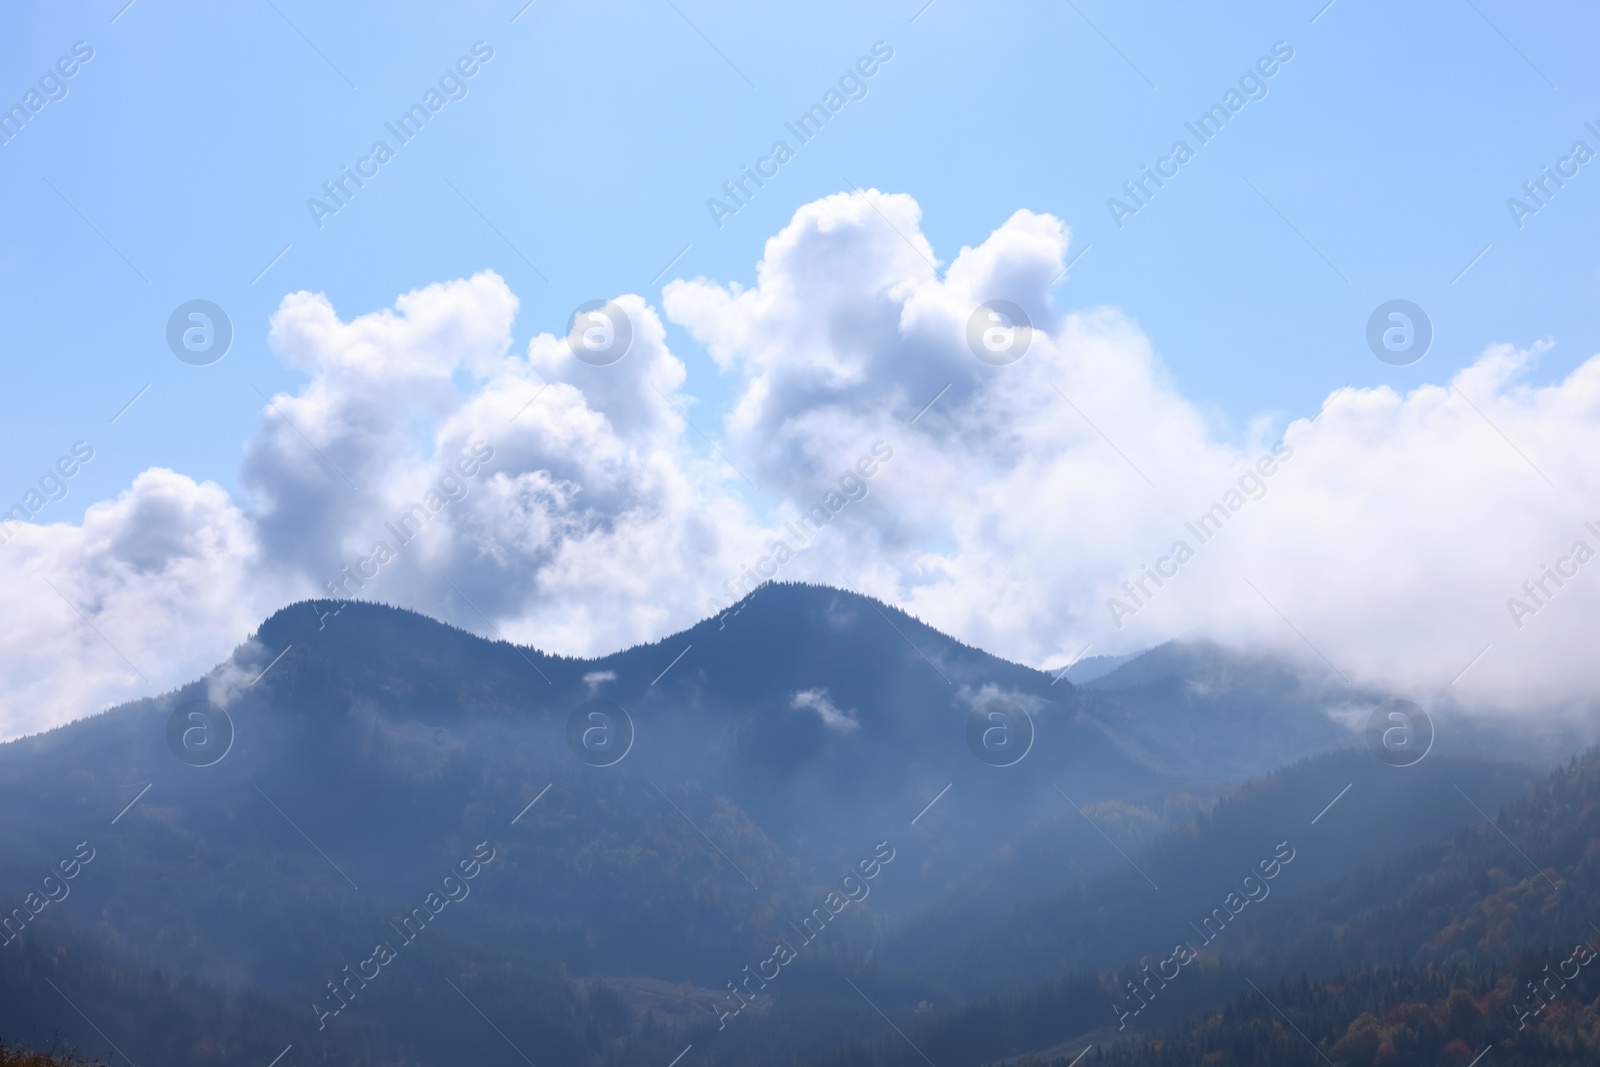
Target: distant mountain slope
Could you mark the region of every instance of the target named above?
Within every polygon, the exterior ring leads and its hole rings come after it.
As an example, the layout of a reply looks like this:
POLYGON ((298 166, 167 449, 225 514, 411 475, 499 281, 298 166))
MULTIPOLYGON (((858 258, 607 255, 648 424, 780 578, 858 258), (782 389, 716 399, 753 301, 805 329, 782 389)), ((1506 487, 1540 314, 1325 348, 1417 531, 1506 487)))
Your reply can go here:
MULTIPOLYGON (((836 1067, 909 1065, 923 1061, 909 1044, 945 1050, 942 1067, 986 1062, 1066 1045, 1134 1041, 1103 1060, 1115 1064, 1259 1064, 1329 1062, 1291 1044, 1259 1004, 1242 999, 1227 1013, 1213 1014, 1253 981, 1264 988, 1287 976, 1349 974, 1322 987, 1330 998, 1356 1007, 1344 1015, 1326 1012, 1303 982, 1287 994, 1295 1006, 1318 1021, 1317 1036, 1330 1044, 1353 1032, 1348 1048, 1367 1043, 1361 1011, 1395 1026, 1389 1016, 1415 995, 1432 1003, 1456 987, 1506 1013, 1540 1003, 1525 982, 1547 978, 1543 966, 1571 958, 1579 944, 1600 945, 1593 917, 1600 913, 1600 748, 1541 779, 1530 792, 1501 808, 1492 826, 1476 813, 1491 788, 1485 775, 1446 769, 1445 785, 1474 820, 1471 825, 1285 901, 1276 894, 1329 839, 1368 832, 1360 806, 1337 805, 1318 821, 1319 835, 1303 834, 1294 860, 1276 876, 1270 897, 1242 907, 1214 936, 1211 928, 1172 935, 1156 922, 1148 932, 1154 944, 1138 965, 1067 975, 1015 996, 976 1003, 919 1021, 904 1001, 882 1005, 905 1029, 909 1042, 897 1037, 834 1052, 814 1062, 836 1067), (1383 967, 1396 968, 1416 988, 1385 991, 1372 985, 1383 967), (1196 958, 1173 969, 1170 943, 1191 945, 1196 958), (1338 986, 1363 984, 1355 998, 1339 1001, 1338 986), (1455 969, 1442 990, 1430 968, 1455 969), (1122 1011, 1132 1012, 1132 1027, 1118 1028, 1122 1011)), ((1570 992, 1555 989, 1546 1038, 1512 1039, 1519 1063, 1593 1063, 1600 1054, 1600 1032, 1595 1025, 1595 978, 1588 976, 1570 992)), ((1422 1058, 1376 1059, 1350 1056, 1334 1063, 1432 1063, 1422 1058)), ((1480 1030, 1488 1041, 1503 1042, 1509 1029, 1501 1018, 1480 1030)), ((1390 815, 1411 820, 1415 811, 1389 803, 1390 815)), ((1428 1049, 1450 1064, 1460 1050, 1428 1049)), ((1115 905, 1114 894, 1094 897, 1100 909, 1115 905)))
POLYGON ((1058 672, 1060 676, 1077 685, 1086 685, 1106 675, 1143 654, 1139 652, 1125 654, 1089 656, 1076 660, 1063 672, 1058 672))
POLYGON ((1084 719, 1095 723, 1134 758, 1188 778, 1205 775, 1241 782, 1312 753, 1331 751, 1359 743, 1350 729, 1331 718, 1329 712, 1355 706, 1375 707, 1389 694, 1352 689, 1332 678, 1306 674, 1294 663, 1270 657, 1241 655, 1212 644, 1169 642, 1134 658, 1082 687, 1084 719))
POLYGON ((1543 966, 1559 966, 1572 958, 1570 944, 1543 952, 1525 954, 1517 966, 1469 965, 1362 969, 1322 981, 1282 981, 1244 992, 1197 1020, 1164 1028, 1156 1034, 1111 1044, 1080 1059, 1064 1055, 1049 1062, 1048 1067, 1071 1067, 1073 1061, 1095 1067, 1325 1067, 1330 1063, 1343 1067, 1463 1067, 1492 1058, 1501 1067, 1590 1067, 1600 1056, 1600 976, 1579 968, 1575 981, 1565 982, 1539 1017, 1521 1026, 1524 1005, 1538 1002, 1527 990, 1527 982, 1544 978, 1543 966))
POLYGON ((1571 943, 1594 933, 1590 925, 1600 913, 1600 749, 1593 749, 1541 779, 1533 791, 1498 810, 1484 801, 1484 780, 1457 776, 1449 786, 1461 804, 1495 814, 1492 822, 1477 817, 1471 825, 1439 841, 1410 850, 1371 871, 1343 879, 1309 898, 1295 916, 1274 916, 1250 931, 1239 951, 1244 960, 1282 956, 1287 949, 1323 965, 1408 964, 1421 967, 1440 959, 1505 961, 1519 949, 1571 943))
MULTIPOLYGON (((1195 684, 1087 690, 956 642, 891 606, 832 588, 775 584, 678 636, 590 661, 482 639, 410 612, 369 604, 298 604, 273 615, 227 665, 178 691, 0 747, 0 894, 27 913, 45 874, 82 846, 95 851, 65 897, 19 919, 20 938, 1 951, 50 977, 91 1018, 125 1019, 132 1058, 198 1065, 216 1048, 264 1062, 290 1042, 306 1060, 447 1062, 498 1027, 510 1041, 562 1062, 604 1062, 624 1046, 651 1057, 717 1021, 716 996, 842 886, 843 874, 882 847, 895 857, 785 975, 781 1010, 719 1043, 717 1056, 758 1060, 780 1031, 796 1056, 871 1034, 882 1021, 843 980, 881 952, 885 933, 920 916, 957 917, 940 929, 923 920, 920 954, 943 952, 978 917, 1123 868, 1122 856, 1209 807, 1236 782, 1350 740, 1328 726, 1327 705, 1362 697, 1302 680, 1286 667, 1212 657, 1195 684), (226 758, 208 767, 186 766, 168 746, 168 722, 189 700, 224 702, 237 732, 226 758), (631 749, 614 766, 593 766, 572 743, 573 716, 594 699, 616 702, 635 726, 631 749), (999 699, 1033 725, 1033 745, 1015 766, 990 766, 969 746, 973 713, 999 699), (150 1020, 205 1019, 184 1043, 150 1020), (422 907, 437 915, 412 939, 402 921, 422 907), (375 965, 375 944, 404 940, 394 962, 375 965), (466 887, 458 868, 481 854, 480 872, 466 887), (1191 733, 1199 759, 1172 743, 1191 733)), ((47 1016, 30 997, 0 1000, 0 1032, 48 1044, 42 1021, 67 1028, 80 1047, 110 1056, 105 1040, 55 1007, 47 1016)), ((944 997, 961 983, 885 973, 872 981, 898 998, 944 997)), ((1030 967, 1054 967, 1070 933, 1028 946, 1030 967)), ((1095 948, 1113 966, 1120 948, 1095 948)))
POLYGON ((939 924, 937 915, 896 932, 878 956, 887 965, 904 967, 971 997, 994 996, 1079 970, 1119 966, 1186 937, 1231 892, 1240 892, 1241 879, 1283 849, 1294 858, 1260 891, 1263 900, 1248 909, 1249 921, 1227 934, 1230 941, 1269 913, 1295 927, 1306 898, 1356 869, 1371 866, 1416 845, 1433 841, 1479 818, 1449 783, 1469 780, 1480 803, 1492 809, 1523 794, 1537 778, 1523 767, 1439 756, 1402 770, 1383 764, 1365 752, 1348 752, 1306 760, 1261 779, 1136 852, 1105 874, 968 924, 959 938, 931 938, 923 928, 939 924))

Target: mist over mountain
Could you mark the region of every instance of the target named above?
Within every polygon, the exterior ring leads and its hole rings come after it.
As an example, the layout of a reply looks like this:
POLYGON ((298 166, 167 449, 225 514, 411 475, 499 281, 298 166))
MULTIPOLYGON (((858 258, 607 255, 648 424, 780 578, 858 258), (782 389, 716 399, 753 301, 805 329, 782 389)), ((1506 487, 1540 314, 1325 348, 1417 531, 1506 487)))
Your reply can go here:
MULTIPOLYGON (((1600 852, 1600 748, 1547 773, 1486 821, 1470 793, 1493 789, 1483 767, 1451 766, 1415 792, 1408 785, 1368 805, 1335 806, 1313 825, 1288 815, 1252 828, 1287 833, 1290 854, 1274 850, 1220 857, 1196 856, 1183 872, 1214 885, 1186 890, 1193 899, 1212 901, 1171 922, 1149 896, 1142 906, 1160 919, 1139 932, 1151 942, 1107 970, 1080 970, 1065 962, 1060 976, 1013 995, 985 998, 922 1018, 902 1002, 908 1037, 883 1037, 815 1059, 832 1067, 921 1063, 917 1048, 938 1048, 954 1063, 1027 1062, 1066 1067, 1072 1061, 1115 1065, 1331 1063, 1363 1067, 1386 1063, 1458 1064, 1490 1048, 1516 1064, 1586 1064, 1600 1018, 1600 992, 1588 963, 1600 957, 1595 869, 1600 852), (1384 818, 1412 822, 1443 777, 1471 824, 1353 870, 1326 866, 1332 853, 1370 835, 1384 818)), ((1133 857, 1153 873, 1190 835, 1207 842, 1226 822, 1220 810, 1214 825, 1181 832, 1133 857)), ((1134 911, 1118 893, 1085 892, 1072 904, 1111 924, 1134 911)), ((1092 925, 1058 910, 1052 927, 1030 931, 1039 938, 1093 937, 1092 925)), ((1294 769, 1227 805, 1240 815, 1260 792, 1280 795, 1297 776, 1294 769)), ((1017 947, 979 934, 972 958, 1003 957, 1017 947)), ((1450 796, 1435 799, 1446 818, 1450 796)))
POLYGON ((1262 911, 1283 910, 1352 867, 1371 864, 1474 820, 1444 783, 1468 779, 1485 807, 1511 799, 1532 780, 1528 766, 1484 759, 1454 741, 1419 766, 1398 771, 1365 753, 1336 710, 1376 698, 1209 645, 1161 646, 1083 685, 966 647, 879 601, 823 586, 767 585, 721 615, 663 641, 584 661, 481 638, 410 612, 356 601, 298 603, 271 616, 229 662, 185 688, 0 747, 0 888, 16 906, 7 936, 0 1032, 45 1045, 57 1027, 89 1050, 110 1039, 136 1057, 198 1064, 217 1054, 269 1059, 288 1044, 309 1062, 439 1062, 466 1050, 492 1063, 516 1053, 601 1064, 701 1045, 712 1062, 774 1062, 873 1037, 888 1013, 951 1005, 1070 973, 1117 967, 1155 949, 1282 839, 1301 851, 1262 911), (183 760, 171 724, 198 700, 225 710, 234 734, 223 759, 183 760), (1347 784, 1335 821, 1305 824, 1347 784), (774 979, 769 972, 778 938, 794 950, 774 979), (998 722, 1012 747, 987 748, 998 722))

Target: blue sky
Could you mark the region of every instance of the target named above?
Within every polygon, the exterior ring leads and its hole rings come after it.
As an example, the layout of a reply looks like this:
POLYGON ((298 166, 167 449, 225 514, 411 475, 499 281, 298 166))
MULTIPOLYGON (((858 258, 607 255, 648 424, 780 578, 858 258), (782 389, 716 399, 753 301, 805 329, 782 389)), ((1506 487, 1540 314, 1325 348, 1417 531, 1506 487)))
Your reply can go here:
MULTIPOLYGON (((6 322, 8 416, 0 426, 0 485, 21 489, 77 437, 97 447, 67 507, 76 514, 157 463, 234 487, 241 446, 268 393, 295 383, 265 346, 266 319, 287 291, 325 291, 344 315, 377 310, 408 289, 492 267, 522 300, 516 335, 559 330, 580 301, 632 291, 658 303, 660 285, 679 275, 750 281, 763 244, 800 205, 853 184, 915 195, 942 263, 1023 207, 1060 216, 1089 252, 1055 290, 1060 307, 1118 304, 1141 323, 1186 393, 1235 430, 1256 412, 1308 413, 1339 385, 1436 381, 1494 341, 1556 340, 1536 377, 1551 380, 1597 349, 1595 231, 1600 167, 1589 166, 1519 233, 1504 202, 1600 118, 1587 49, 1596 16, 1579 5, 1534 10, 1487 0, 1387 6, 1340 0, 1312 23, 1320 4, 1230 4, 1206 13, 1181 4, 933 4, 914 20, 921 4, 534 3, 447 5, 179 4, 118 1, 27 6, 11 14, 0 48, 0 92, 10 104, 79 39, 96 55, 0 155, 0 182, 12 209, 0 240, 0 311, 6 322), (304 204, 478 39, 496 51, 468 88, 320 233, 304 204), (1296 53, 1255 101, 1120 233, 1104 203, 1280 39, 1296 53), (856 101, 719 232, 704 204, 879 39, 895 52, 856 101), (1435 322, 1434 348, 1420 364, 1399 370, 1373 360, 1361 340, 1367 312, 1393 296, 1417 300, 1435 322), (175 361, 161 340, 167 313, 194 296, 217 301, 235 321, 235 345, 223 362, 201 369, 175 361), (147 383, 154 387, 114 428, 108 420, 147 383), (1493 247, 1459 283, 1450 281, 1486 244, 1493 247), (687 244, 691 249, 659 284, 650 281, 687 244), (250 281, 287 244, 291 250, 254 286, 250 281)), ((673 332, 694 393, 715 408, 728 386, 692 342, 673 332)))
POLYGON ((0 147, 0 315, 5 323, 0 505, 18 500, 80 439, 95 453, 21 532, 0 530, 0 684, 13 694, 0 734, 13 735, 191 678, 218 662, 271 610, 320 590, 476 441, 497 456, 368 595, 558 652, 599 654, 693 624, 801 513, 881 441, 895 452, 839 522, 776 576, 860 587, 998 654, 1045 667, 1192 634, 1283 650, 1414 697, 1436 691, 1471 660, 1481 705, 1507 707, 1530 692, 1567 711, 1596 685, 1581 636, 1600 607, 1600 586, 1518 614, 1508 599, 1571 550, 1600 493, 1600 329, 1597 325, 1600 105, 1591 56, 1595 11, 1468 0, 1408 4, 961 3, 752 5, 703 0, 316 5, 297 0, 211 5, 114 0, 15 10, 0 41, 0 108, 29 111, 0 147), (1173 582, 1130 602, 1134 584, 1282 437, 1296 457, 1173 582), (583 366, 559 340, 578 305, 612 298, 633 317, 636 349, 614 367, 583 366), (1021 303, 1038 327, 1027 359, 1003 367, 972 359, 963 332, 976 305, 998 297, 1021 303), (234 333, 226 358, 202 367, 177 359, 165 341, 169 315, 193 299, 223 307, 234 333), (1394 299, 1422 307, 1434 339, 1421 361, 1395 367, 1368 348, 1368 318, 1394 299), (707 205, 782 140, 794 154, 731 216, 707 205), (392 152, 333 215, 307 206, 382 139, 392 152), (790 126, 836 88, 855 96, 804 144, 790 126), (433 89, 440 109, 404 144, 389 127, 433 89), (1194 127, 1217 104, 1230 118, 1203 142, 1194 127))

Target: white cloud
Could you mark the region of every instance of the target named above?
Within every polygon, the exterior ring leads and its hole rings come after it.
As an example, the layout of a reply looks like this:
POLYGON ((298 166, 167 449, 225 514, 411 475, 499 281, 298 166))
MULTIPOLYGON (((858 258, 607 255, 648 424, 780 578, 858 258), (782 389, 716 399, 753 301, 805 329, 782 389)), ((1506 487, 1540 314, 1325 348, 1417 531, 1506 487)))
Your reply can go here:
POLYGON ((1060 221, 1022 210, 940 270, 911 197, 867 192, 809 203, 768 244, 753 287, 699 279, 668 284, 661 304, 735 380, 735 398, 725 415, 698 409, 658 313, 637 295, 616 297, 634 323, 633 349, 608 368, 577 361, 552 331, 512 349, 517 298, 490 272, 404 294, 392 309, 342 319, 323 295, 289 294, 272 319, 270 343, 307 380, 273 399, 247 443, 239 498, 158 467, 88 513, 83 524, 24 525, 0 551, 0 605, 11 624, 0 638, 0 683, 8 694, 0 736, 35 730, 202 675, 277 606, 316 592, 394 538, 386 526, 422 500, 476 442, 494 454, 360 592, 482 630, 479 608, 508 636, 555 652, 592 655, 659 637, 702 618, 727 579, 758 563, 788 517, 822 499, 879 439, 895 451, 856 500, 783 566, 783 577, 850 585, 899 604, 966 641, 1039 666, 1062 665, 1086 645, 1107 654, 1186 634, 1284 651, 1424 702, 1451 697, 1489 709, 1589 709, 1598 673, 1584 641, 1600 606, 1600 559, 1584 565, 1517 629, 1505 602, 1581 538, 1600 551, 1594 454, 1600 443, 1600 357, 1553 384, 1529 385, 1541 347, 1492 346, 1451 381, 1401 394, 1385 387, 1344 391, 1314 420, 1262 417, 1228 438, 1173 383, 1147 337, 1116 308, 1062 311, 1052 295, 1070 240, 1060 221), (974 307, 993 298, 1020 304, 1035 326, 1024 358, 1001 368, 976 359, 965 337, 974 307), (1235 512, 1229 493, 1280 438, 1289 454, 1235 512), (1182 539, 1195 553, 1160 589, 1142 574, 1182 539), (765 492, 763 504, 682 418, 686 411, 765 492), (1204 545, 1185 526, 1221 501, 1229 518, 1204 545), (1118 628, 1106 604, 1113 596, 1135 609, 1118 628), (1486 644, 1490 650, 1454 688, 1448 684, 1486 644))
POLYGON ((270 612, 283 594, 254 569, 260 555, 251 522, 215 483, 200 484, 164 468, 151 468, 115 499, 90 506, 82 524, 21 525, 0 553, 0 610, 8 622, 0 631, 0 683, 6 695, 0 735, 8 737, 44 729, 138 695, 154 694, 206 673, 270 612))
POLYGON ((853 711, 841 710, 830 698, 826 689, 810 689, 796 692, 791 699, 790 705, 792 709, 809 709, 815 711, 826 728, 847 736, 859 729, 860 724, 853 711))
POLYGON ((850 579, 965 639, 1023 662, 1060 665, 1086 644, 1111 653, 1186 634, 1285 650, 1326 671, 1323 654, 1351 679, 1435 699, 1450 697, 1499 708, 1590 708, 1596 672, 1582 652, 1585 622, 1600 613, 1600 563, 1582 573, 1518 632, 1505 606, 1522 581, 1573 543, 1600 475, 1586 458, 1600 441, 1600 359, 1591 359, 1561 383, 1521 386, 1540 350, 1493 346, 1451 382, 1401 395, 1386 387, 1345 391, 1319 419, 1256 419, 1238 441, 1219 438, 1198 406, 1181 395, 1141 331, 1115 308, 1063 314, 1054 309, 1049 286, 1065 261, 1069 234, 1057 220, 1020 211, 976 249, 963 249, 941 279, 906 241, 926 252, 911 199, 869 192, 810 203, 768 246, 753 289, 698 280, 669 284, 663 306, 742 381, 728 429, 741 455, 755 455, 763 476, 798 496, 864 441, 883 434, 897 447, 895 467, 873 487, 880 501, 872 527, 803 575, 822 580, 850 579), (976 304, 999 297, 1022 305, 1036 327, 1028 354, 1012 366, 990 367, 967 349, 964 326, 976 304), (1184 528, 1228 492, 1280 436, 1293 454, 1211 542, 1203 545, 1184 528), (1106 603, 1183 538, 1197 553, 1163 589, 1147 582, 1144 606, 1118 629, 1106 603), (1453 690, 1449 683, 1486 644, 1491 650, 1453 690), (909 419, 947 384, 951 388, 913 427, 909 419))

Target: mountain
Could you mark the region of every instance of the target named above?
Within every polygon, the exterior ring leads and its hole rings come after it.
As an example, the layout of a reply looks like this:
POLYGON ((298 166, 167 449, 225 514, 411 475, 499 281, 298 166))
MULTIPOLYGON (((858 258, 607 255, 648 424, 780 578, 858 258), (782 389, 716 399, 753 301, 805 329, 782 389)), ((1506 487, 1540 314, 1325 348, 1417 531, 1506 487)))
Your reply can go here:
POLYGON ((1112 655, 1086 656, 1074 661, 1065 671, 1059 673, 1061 677, 1078 685, 1082 685, 1095 681, 1142 654, 1136 652, 1126 654, 1112 655))
MULTIPOLYGON (((1294 840, 1295 859, 1281 865, 1260 902, 1227 902, 1173 930, 1163 919, 1148 926, 1149 949, 1110 969, 1069 972, 1022 993, 922 1014, 903 1001, 884 1004, 906 1034, 836 1051, 814 1061, 834 1067, 922 1063, 914 1047, 939 1047, 951 1063, 1071 1059, 1091 1044, 1102 1049, 1084 1063, 1126 1064, 1453 1063, 1460 1050, 1450 1043, 1470 1037, 1500 1046, 1519 1063, 1591 1063, 1600 1041, 1596 979, 1583 970, 1600 940, 1592 919, 1600 906, 1600 748, 1551 773, 1488 821, 1480 810, 1488 779, 1453 767, 1444 774, 1451 792, 1471 815, 1471 824, 1285 899, 1278 894, 1335 835, 1364 835, 1372 830, 1357 808, 1334 807, 1294 840), (1457 989, 1492 1017, 1454 1033, 1437 1023, 1457 989), (1296 1024, 1313 1036, 1317 1049, 1304 1048, 1286 1036, 1296 1024), (1397 1040, 1409 1051, 1380 1058, 1379 1050, 1397 1040)), ((1102 891, 1088 896, 1103 912, 1117 897, 1102 891)), ((1135 856, 1157 870, 1161 855, 1135 856)), ((1390 807, 1391 815, 1410 820, 1416 813, 1390 807)), ((1240 878, 1240 895, 1255 896, 1240 878)), ((1256 886, 1267 881, 1257 865, 1256 886)))
POLYGON ((1365 752, 1345 752, 1305 760, 1259 779, 1144 847, 1107 873, 964 924, 961 939, 942 941, 933 953, 919 923, 910 924, 886 938, 879 960, 939 982, 961 1000, 1013 992, 1076 970, 1117 967, 1184 939, 1254 871, 1262 900, 1249 905, 1252 924, 1260 913, 1296 914, 1303 899, 1356 869, 1369 867, 1415 846, 1432 842, 1478 818, 1474 808, 1450 787, 1453 780, 1473 782, 1475 800, 1490 810, 1516 798, 1534 783, 1535 775, 1524 767, 1466 757, 1436 757, 1404 769, 1386 765, 1365 752), (1264 859, 1282 868, 1280 877, 1265 881, 1257 868, 1264 859))
MULTIPOLYGON (((13 919, 0 954, 0 1033, 45 1047, 58 1030, 97 1054, 193 1065, 228 1058, 353 1062, 632 1062, 697 1046, 708 1063, 808 1056, 882 1032, 883 1018, 862 991, 891 1004, 947 1003, 976 991, 951 964, 982 916, 1029 915, 1028 973, 1120 962, 1143 941, 1046 932, 1038 903, 1064 891, 1130 897, 1124 856, 1160 840, 1179 858, 1186 833, 1255 849, 1221 800, 1246 781, 1354 741, 1329 712, 1374 697, 1211 647, 1155 650, 1082 687, 962 644, 884 603, 826 587, 768 584, 727 612, 663 641, 584 661, 481 638, 413 613, 368 603, 301 603, 274 614, 228 662, 189 686, 0 747, 0 888, 13 919), (776 986, 745 1008, 732 987, 771 963, 780 936, 799 944, 776 986), (234 730, 221 760, 182 746, 222 722, 187 717, 209 700, 234 730), (1173 737, 1204 734, 1185 754, 1173 737)), ((1426 802, 1401 791, 1420 818, 1373 839, 1374 857, 1449 827, 1426 802)), ((1337 773, 1305 770, 1293 804, 1320 801, 1337 773)), ((1519 772, 1486 768, 1488 804, 1519 772)), ((1345 798, 1354 813, 1385 795, 1377 786, 1345 798)))
POLYGON ((1405 1064, 1411 1067, 1466 1067, 1493 1052, 1493 1062, 1508 1067, 1583 1067, 1593 1063, 1600 1040, 1600 979, 1581 968, 1573 981, 1565 982, 1535 1024, 1521 1026, 1527 981, 1540 979, 1544 966, 1559 967, 1573 959, 1571 946, 1561 946, 1545 953, 1528 953, 1516 966, 1468 965, 1361 969, 1320 981, 1282 981, 1242 993, 1201 1018, 1138 1040, 1119 1043, 1080 1059, 1065 1054, 1049 1061, 1049 1067, 1070 1067, 1074 1061, 1094 1067, 1180 1067, 1200 1063, 1221 1067, 1376 1067, 1405 1064))

